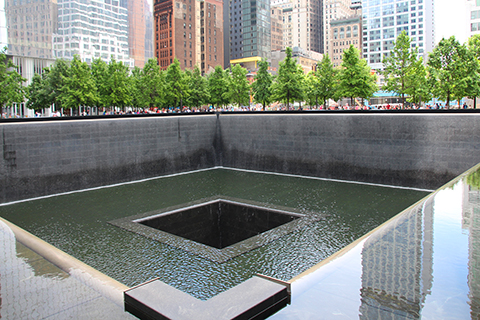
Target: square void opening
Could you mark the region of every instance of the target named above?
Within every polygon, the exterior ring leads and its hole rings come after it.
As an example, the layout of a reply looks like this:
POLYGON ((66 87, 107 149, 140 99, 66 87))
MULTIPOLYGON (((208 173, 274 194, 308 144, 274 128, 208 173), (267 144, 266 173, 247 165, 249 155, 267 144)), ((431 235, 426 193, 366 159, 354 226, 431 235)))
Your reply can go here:
POLYGON ((222 249, 293 221, 301 217, 301 216, 281 211, 260 207, 247 205, 224 200, 218 200, 186 208, 160 214, 150 217, 134 220, 134 222, 193 241, 218 249, 222 249))
POLYGON ((221 263, 267 244, 297 230, 304 228, 312 222, 323 219, 323 214, 298 212, 294 209, 269 205, 265 207, 263 203, 255 203, 249 200, 248 205, 239 199, 221 197, 199 200, 186 204, 144 213, 111 221, 108 223, 146 237, 189 252, 210 260, 221 263))

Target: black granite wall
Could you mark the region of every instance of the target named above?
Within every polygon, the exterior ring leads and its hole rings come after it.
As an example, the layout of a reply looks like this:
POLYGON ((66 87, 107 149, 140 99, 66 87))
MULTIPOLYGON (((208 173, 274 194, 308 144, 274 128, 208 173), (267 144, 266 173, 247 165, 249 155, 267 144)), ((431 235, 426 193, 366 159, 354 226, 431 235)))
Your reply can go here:
POLYGON ((329 113, 270 114, 266 115, 244 114, 222 114, 220 124, 223 166, 256 170, 377 183, 401 186, 436 189, 453 178, 480 162, 480 113, 460 113, 346 113, 329 113))
POLYGON ((15 123, 4 122, 0 124, 3 158, 0 163, 0 202, 6 202, 38 196, 111 184, 174 173, 212 167, 216 164, 215 139, 217 117, 213 114, 198 116, 102 119, 57 121, 31 121, 15 123))
POLYGON ((2 136, 2 158, 0 162, 0 203, 67 191, 222 165, 231 167, 396 185, 435 189, 480 161, 480 114, 474 113, 324 113, 218 114, 187 116, 50 121, 0 122, 2 136))

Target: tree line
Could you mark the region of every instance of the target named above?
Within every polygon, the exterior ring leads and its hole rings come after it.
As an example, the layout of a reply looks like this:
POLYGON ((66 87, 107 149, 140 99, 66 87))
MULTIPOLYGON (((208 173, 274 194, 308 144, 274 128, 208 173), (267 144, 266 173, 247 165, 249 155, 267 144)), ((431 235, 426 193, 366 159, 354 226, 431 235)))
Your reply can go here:
MULTIPOLYGON (((315 106, 325 105, 331 99, 337 101, 343 98, 349 98, 352 105, 361 103, 356 99, 369 99, 378 89, 377 78, 355 47, 351 46, 344 51, 341 66, 334 68, 329 56, 325 55, 314 70, 305 75, 302 68, 292 56, 292 48, 286 48, 286 58, 280 62, 277 75, 273 77, 269 70, 269 62, 264 59, 259 62, 257 71, 252 84, 247 79, 247 70, 238 64, 224 70, 218 65, 210 74, 202 76, 198 67, 183 72, 177 59, 165 70, 161 70, 155 58, 149 59, 143 68, 136 67, 131 70, 121 62, 113 59, 108 63, 98 58, 89 65, 76 56, 70 61, 59 59, 49 68, 44 68, 42 74, 35 74, 30 85, 22 86, 25 81, 19 74, 15 65, 6 58, 5 48, 0 54, 0 105, 7 106, 26 101, 26 107, 37 110, 47 108, 54 105, 56 110, 65 109, 77 110, 81 107, 113 108, 124 109, 128 107, 145 109, 177 107, 200 108, 208 104, 219 108, 227 105, 248 106, 251 100, 262 105, 263 109, 274 102, 281 102, 288 110, 294 102, 315 106)), ((453 37, 442 40, 429 55, 426 65, 416 49, 411 47, 411 40, 404 31, 397 38, 391 51, 383 60, 384 70, 380 73, 384 78, 383 90, 394 92, 401 97, 403 106, 408 101, 417 104, 435 97, 446 101, 447 105, 453 100, 459 101, 464 97, 477 97, 480 92, 479 80, 480 64, 480 35, 473 36, 467 43, 462 45, 453 37)))
POLYGON ((11 60, 7 61, 5 51, 0 53, 0 64, 5 68, 0 70, 2 87, 0 102, 2 106, 7 106, 27 100, 26 106, 31 109, 39 110, 54 105, 56 110, 65 109, 77 110, 81 107, 114 108, 123 109, 127 107, 146 109, 177 107, 199 108, 209 105, 219 108, 230 104, 237 107, 248 106, 251 101, 261 104, 264 109, 273 102, 283 103, 288 110, 293 103, 306 101, 309 105, 318 105, 333 97, 353 97, 368 98, 377 90, 375 79, 365 61, 361 59, 358 50, 352 47, 345 52, 343 70, 334 70, 327 55, 316 72, 305 75, 302 68, 292 56, 292 48, 286 48, 286 58, 279 64, 278 75, 272 76, 269 70, 269 63, 264 59, 258 63, 258 70, 251 85, 247 78, 247 70, 238 64, 224 70, 218 65, 210 74, 202 76, 198 66, 191 70, 182 71, 177 59, 165 70, 161 70, 155 58, 149 59, 143 68, 135 67, 131 72, 126 65, 113 59, 109 63, 97 58, 90 66, 76 55, 71 61, 59 59, 50 67, 44 68, 42 74, 35 74, 30 85, 26 87, 21 85, 25 80, 19 75, 11 60), (338 79, 339 85, 333 87, 334 82, 338 79), (7 80, 11 85, 2 85, 7 80))
POLYGON ((418 104, 424 101, 429 101, 434 97, 444 101, 448 107, 451 101, 456 101, 460 106, 460 100, 465 97, 475 99, 480 93, 479 81, 480 77, 480 35, 474 35, 464 44, 460 44, 454 36, 447 39, 442 39, 429 55, 425 66, 423 59, 418 57, 418 50, 411 47, 411 40, 405 31, 398 36, 390 53, 383 61, 384 67, 383 73, 385 80, 384 90, 396 92, 402 98, 402 106, 407 101, 418 104))

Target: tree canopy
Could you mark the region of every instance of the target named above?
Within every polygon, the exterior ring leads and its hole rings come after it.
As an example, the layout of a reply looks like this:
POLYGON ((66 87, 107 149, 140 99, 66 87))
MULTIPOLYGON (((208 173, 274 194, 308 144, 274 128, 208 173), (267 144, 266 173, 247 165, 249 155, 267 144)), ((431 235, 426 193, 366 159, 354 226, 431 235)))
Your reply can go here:
POLYGON ((228 96, 228 100, 239 108, 243 105, 248 105, 250 96, 250 85, 246 77, 247 73, 247 69, 243 68, 241 65, 237 64, 232 67, 228 85, 229 90, 227 94, 228 96))
POLYGON ((344 52, 343 59, 339 73, 339 86, 338 88, 340 97, 347 97, 351 99, 351 103, 353 106, 353 99, 356 98, 369 99, 378 89, 376 82, 376 76, 372 74, 370 68, 367 64, 366 60, 360 58, 360 52, 352 45, 344 52))
POLYGON ((189 80, 184 72, 181 70, 179 61, 175 58, 173 63, 167 68, 165 79, 166 83, 166 98, 168 103, 174 107, 183 107, 183 101, 188 97, 190 92, 189 85, 189 80))
POLYGON ((218 107, 228 104, 229 100, 228 99, 228 76, 226 72, 220 66, 216 66, 214 71, 208 77, 208 85, 210 96, 209 103, 218 107))
POLYGON ((457 99, 458 100, 468 95, 473 86, 472 82, 477 78, 472 76, 477 74, 478 70, 478 62, 471 51, 467 50, 466 45, 461 45, 453 36, 447 39, 442 39, 439 43, 429 55, 428 65, 429 81, 433 95, 445 101, 448 107, 451 100, 457 99))
POLYGON ((418 96, 417 87, 415 86, 423 85, 421 78, 426 76, 425 75, 422 62, 419 63, 418 54, 418 50, 411 48, 411 40, 405 31, 402 31, 394 43, 394 46, 389 55, 385 57, 383 61, 384 69, 383 74, 385 78, 385 83, 384 90, 394 92, 400 95, 402 100, 402 108, 405 108, 405 96, 408 95, 418 96))
POLYGON ((0 107, 11 106, 15 103, 19 103, 23 102, 26 94, 26 89, 22 83, 26 81, 18 72, 18 67, 13 63, 11 59, 7 58, 6 51, 5 47, 0 53, 0 107))
POLYGON ((315 71, 310 72, 307 78, 307 85, 308 91, 307 95, 310 101, 310 104, 314 104, 318 107, 320 103, 326 105, 329 99, 333 99, 336 95, 337 89, 337 70, 333 66, 329 57, 326 53, 319 64, 318 63, 315 71))
POLYGON ((304 76, 303 71, 295 59, 292 58, 292 49, 289 47, 286 48, 286 58, 281 62, 279 64, 278 74, 275 81, 272 85, 273 100, 280 101, 285 103, 288 109, 291 102, 304 100, 304 76))
POLYGON ((80 57, 76 54, 71 62, 67 73, 68 77, 65 78, 64 85, 61 89, 61 93, 59 99, 61 102, 63 107, 69 109, 77 109, 81 106, 92 106, 96 104, 98 99, 97 89, 89 67, 86 62, 81 62, 80 57))
POLYGON ((259 69, 258 69, 257 73, 254 78, 254 82, 252 84, 252 89, 254 101, 261 104, 264 111, 266 106, 266 105, 270 103, 272 99, 272 92, 271 88, 273 81, 273 77, 268 71, 269 63, 264 57, 258 64, 259 69))

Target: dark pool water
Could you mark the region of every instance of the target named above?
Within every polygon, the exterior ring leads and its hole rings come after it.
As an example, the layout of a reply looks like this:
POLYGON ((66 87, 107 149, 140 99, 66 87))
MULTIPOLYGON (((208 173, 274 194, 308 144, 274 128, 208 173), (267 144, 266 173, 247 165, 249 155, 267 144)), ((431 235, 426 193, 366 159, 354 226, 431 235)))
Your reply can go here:
POLYGON ((14 223, 73 256, 128 286, 133 286, 157 277, 163 281, 198 298, 206 299, 242 282, 257 273, 288 280, 306 270, 426 196, 428 192, 349 183, 221 169, 214 169, 130 184, 0 206, 0 216, 14 223), (279 206, 291 208, 306 214, 323 214, 325 218, 311 223, 308 227, 282 237, 264 246, 222 263, 213 262, 193 254, 147 238, 111 225, 109 221, 216 196, 223 196, 262 204, 266 206, 279 206))

